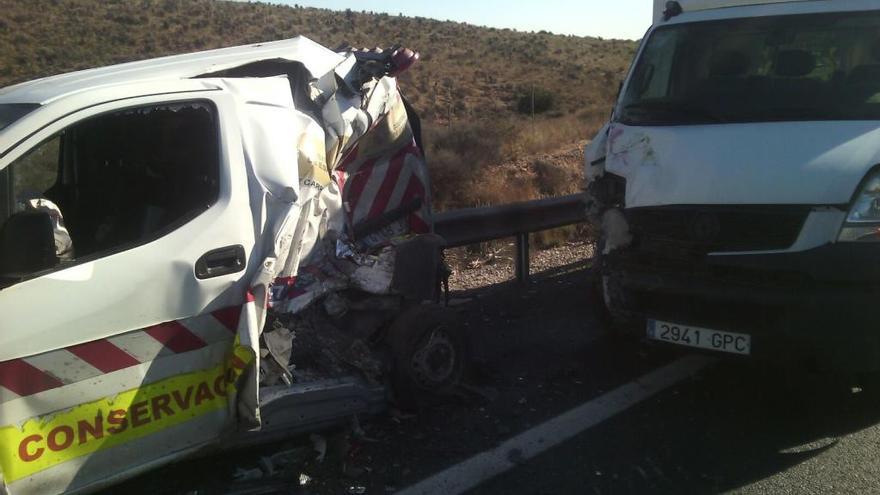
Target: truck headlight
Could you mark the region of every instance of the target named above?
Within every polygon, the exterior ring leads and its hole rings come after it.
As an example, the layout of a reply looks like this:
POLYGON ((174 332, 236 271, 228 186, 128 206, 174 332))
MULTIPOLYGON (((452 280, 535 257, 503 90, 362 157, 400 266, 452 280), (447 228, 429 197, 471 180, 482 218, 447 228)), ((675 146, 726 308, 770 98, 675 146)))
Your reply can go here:
POLYGON ((871 241, 876 242, 880 241, 880 172, 874 172, 862 187, 848 214, 846 221, 840 234, 838 240, 842 242, 848 242, 871 241))

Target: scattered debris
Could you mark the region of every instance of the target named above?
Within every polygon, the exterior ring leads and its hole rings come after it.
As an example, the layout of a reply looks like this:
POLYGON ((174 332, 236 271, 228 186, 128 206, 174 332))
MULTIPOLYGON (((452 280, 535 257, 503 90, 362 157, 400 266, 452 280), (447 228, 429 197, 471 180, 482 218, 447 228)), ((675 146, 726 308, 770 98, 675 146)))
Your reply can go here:
POLYGON ((261 457, 259 461, 260 469, 269 476, 275 476, 275 471, 274 466, 270 458, 266 457, 261 457))
POLYGON ((315 459, 319 463, 323 462, 327 452, 327 443, 326 438, 318 434, 312 433, 309 437, 312 443, 314 451, 318 454, 315 459))
POLYGON ((368 436, 365 431, 361 426, 357 415, 353 415, 350 426, 351 430, 352 437, 365 442, 378 442, 378 439, 372 438, 368 436))
POLYGON ((281 451, 271 455, 261 457, 260 462, 260 466, 268 476, 272 476, 289 469, 293 466, 299 465, 305 461, 308 455, 308 451, 307 447, 300 447, 281 451))
POLYGON ((403 420, 409 420, 413 419, 417 417, 415 414, 405 413, 400 410, 396 408, 390 408, 389 411, 393 420, 399 423, 403 420))
POLYGON ((323 304, 325 310, 328 316, 332 318, 341 318, 348 312, 350 307, 349 302, 345 297, 338 293, 332 292, 325 297, 323 304))
POLYGON ((504 247, 496 248, 489 247, 487 250, 488 251, 485 257, 471 260, 467 263, 466 267, 471 270, 479 268, 486 265, 493 265, 497 262, 506 260, 507 261, 512 262, 512 257, 504 257, 500 255, 504 251, 504 247))
POLYGON ((448 301, 447 305, 451 307, 461 306, 462 305, 470 303, 475 300, 473 299, 475 298, 452 298, 448 301))
POLYGON ((484 386, 478 386, 465 383, 461 383, 458 389, 471 393, 491 402, 497 399, 499 394, 498 390, 492 387, 484 386))
POLYGON ((237 482, 251 481, 261 479, 263 476, 263 472, 260 468, 245 469, 237 467, 233 475, 233 479, 237 482))
POLYGON ((343 474, 348 477, 354 479, 360 478, 362 476, 366 473, 366 469, 362 468, 363 467, 352 466, 349 464, 345 464, 343 467, 343 474))

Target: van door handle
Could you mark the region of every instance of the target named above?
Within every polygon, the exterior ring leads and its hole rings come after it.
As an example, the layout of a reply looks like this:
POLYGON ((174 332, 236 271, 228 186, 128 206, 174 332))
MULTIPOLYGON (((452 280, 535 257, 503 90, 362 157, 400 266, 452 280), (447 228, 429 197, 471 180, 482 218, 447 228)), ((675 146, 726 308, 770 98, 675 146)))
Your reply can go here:
POLYGON ((236 245, 215 249, 210 251, 201 256, 197 261, 195 265, 195 274, 198 279, 204 279, 216 277, 238 272, 244 270, 246 266, 246 254, 243 245, 236 245))

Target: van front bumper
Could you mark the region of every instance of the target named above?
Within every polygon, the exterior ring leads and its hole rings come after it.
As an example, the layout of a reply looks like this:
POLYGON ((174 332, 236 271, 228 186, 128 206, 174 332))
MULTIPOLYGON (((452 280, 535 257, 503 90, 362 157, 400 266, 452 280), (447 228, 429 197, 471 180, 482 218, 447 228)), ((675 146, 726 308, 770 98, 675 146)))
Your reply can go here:
POLYGON ((880 245, 866 243, 846 244, 840 243, 794 253, 705 256, 695 260, 672 260, 632 250, 621 250, 604 257, 603 269, 625 306, 629 330, 645 335, 648 319, 656 319, 688 325, 747 334, 752 337, 752 357, 777 361, 788 360, 813 360, 836 369, 859 371, 880 371, 880 257, 880 245))

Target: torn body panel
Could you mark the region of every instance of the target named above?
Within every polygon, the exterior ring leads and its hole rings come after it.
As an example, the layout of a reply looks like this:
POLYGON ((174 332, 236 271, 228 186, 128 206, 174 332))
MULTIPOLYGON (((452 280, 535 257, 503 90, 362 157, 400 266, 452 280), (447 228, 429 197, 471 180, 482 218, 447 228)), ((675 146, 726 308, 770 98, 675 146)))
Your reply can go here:
MULTIPOLYGON (((394 261, 393 238, 430 231, 430 203, 427 193, 427 170, 394 79, 384 75, 364 78, 355 53, 348 53, 341 64, 325 74, 312 74, 305 65, 294 61, 275 60, 256 62, 201 76, 238 95, 243 116, 242 135, 247 162, 255 175, 251 190, 266 191, 259 204, 266 208, 254 219, 275 239, 250 290, 255 294, 254 327, 241 340, 252 348, 256 370, 261 368, 260 330, 266 325, 268 311, 275 314, 295 314, 348 288, 374 294, 390 295, 394 261), (416 200, 418 205, 387 224, 379 222, 372 229, 358 229, 366 223, 374 222, 416 200), (250 76, 246 79, 212 79, 213 76, 250 76), (272 102, 263 94, 277 94, 272 102)), ((256 411, 248 421, 256 426, 260 423, 258 391, 261 385, 254 375, 241 398, 249 403, 242 411, 256 411)))
POLYGON ((607 171, 609 149, 614 143, 619 134, 612 134, 613 126, 607 123, 586 147, 584 169, 586 202, 588 218, 602 235, 599 251, 603 254, 628 246, 632 239, 626 219, 621 210, 625 204, 625 193, 626 183, 621 177, 607 171))

